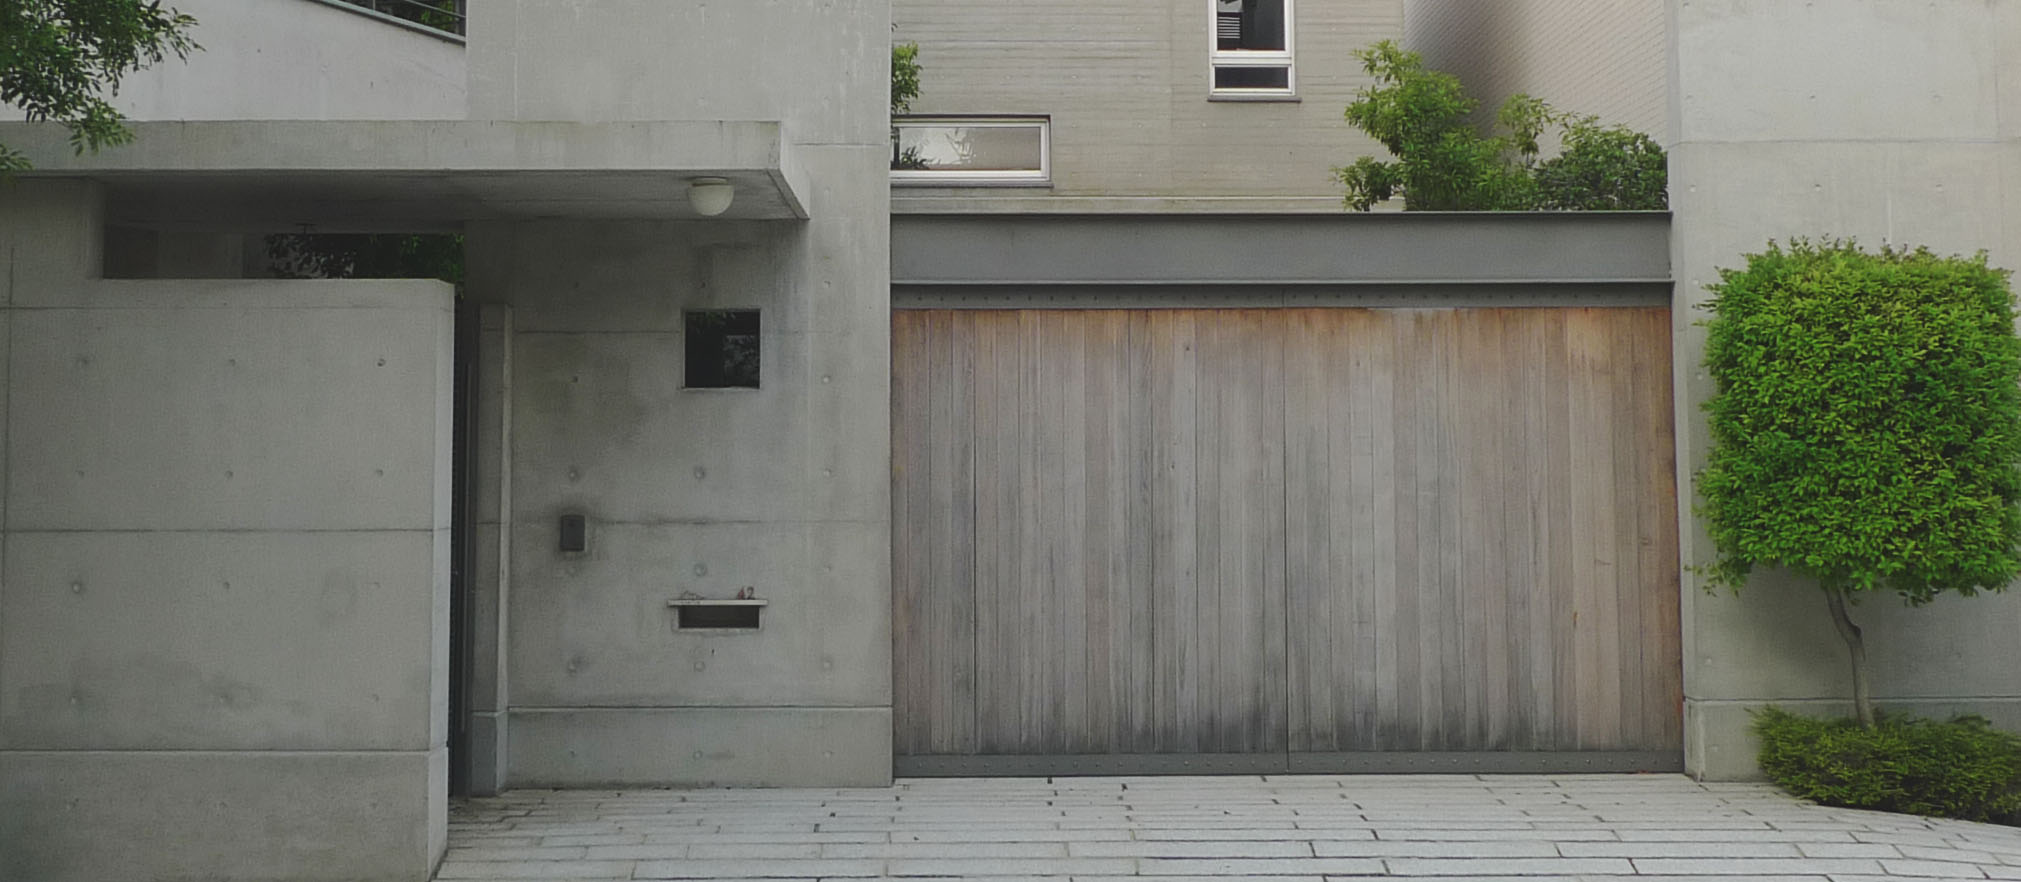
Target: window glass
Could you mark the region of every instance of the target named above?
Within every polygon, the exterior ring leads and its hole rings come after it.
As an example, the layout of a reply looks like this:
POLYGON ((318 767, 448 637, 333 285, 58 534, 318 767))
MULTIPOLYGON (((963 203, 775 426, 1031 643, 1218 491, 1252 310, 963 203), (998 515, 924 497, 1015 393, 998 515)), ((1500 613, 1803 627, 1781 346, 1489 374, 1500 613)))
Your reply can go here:
POLYGON ((1223 51, 1284 51, 1287 47, 1285 21, 1284 0, 1217 0, 1217 48, 1223 51))
POLYGON ((900 125, 898 132, 896 168, 929 171, 977 171, 996 172, 1038 169, 1041 165, 1042 135, 1037 126, 1002 126, 942 124, 900 125))
POLYGON ((686 345, 685 350, 685 388, 758 388, 760 376, 760 323, 758 310, 711 310, 687 312, 685 316, 686 345))
POLYGON ((1044 182, 1049 174, 1047 121, 1042 118, 949 119, 901 118, 893 120, 891 172, 894 180, 920 182, 1044 182))
POLYGON ((1276 89, 1281 90, 1289 88, 1289 70, 1285 67, 1230 67, 1225 66, 1214 69, 1214 88, 1218 90, 1227 89, 1276 89))

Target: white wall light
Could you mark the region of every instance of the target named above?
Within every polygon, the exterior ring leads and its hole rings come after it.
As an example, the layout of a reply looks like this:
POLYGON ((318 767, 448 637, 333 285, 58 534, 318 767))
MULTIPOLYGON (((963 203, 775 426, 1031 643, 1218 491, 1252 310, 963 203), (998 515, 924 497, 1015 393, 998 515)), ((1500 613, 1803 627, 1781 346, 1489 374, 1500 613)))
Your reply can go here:
POLYGON ((714 217, 722 214, 730 208, 735 196, 735 188, 727 179, 720 177, 699 177, 691 180, 688 194, 691 205, 696 214, 705 217, 714 217))

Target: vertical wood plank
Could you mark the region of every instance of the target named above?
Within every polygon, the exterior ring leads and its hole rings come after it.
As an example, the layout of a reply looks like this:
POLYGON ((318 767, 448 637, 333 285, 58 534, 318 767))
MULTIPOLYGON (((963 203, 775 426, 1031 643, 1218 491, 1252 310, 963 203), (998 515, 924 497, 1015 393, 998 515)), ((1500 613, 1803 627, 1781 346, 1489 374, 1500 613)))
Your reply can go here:
POLYGON ((1617 565, 1612 587, 1614 606, 1614 648, 1617 664, 1615 743, 1624 746, 1648 743, 1640 699, 1648 684, 1644 664, 1641 605, 1646 590, 1641 563, 1648 514, 1642 502, 1653 494, 1640 482, 1645 454, 1642 391, 1647 385, 1647 361, 1637 358, 1637 350, 1645 346, 1638 311, 1613 310, 1595 313, 1603 321, 1613 345, 1612 412, 1608 427, 1612 436, 1613 498, 1609 508, 1616 520, 1613 556, 1617 565))
POLYGON ((1326 365, 1328 350, 1322 341, 1321 311, 1296 309, 1285 314, 1285 505, 1290 514, 1286 528, 1286 559, 1289 749, 1295 751, 1338 751, 1339 720, 1334 704, 1337 693, 1331 662, 1342 654, 1334 644, 1333 605, 1335 599, 1331 547, 1334 530, 1329 504, 1335 496, 1328 453, 1331 409, 1328 388, 1332 376, 1326 365))
POLYGON ((1637 480, 1647 495, 1642 499, 1644 534, 1648 540, 1641 559, 1641 577, 1645 592, 1639 629, 1644 651, 1646 680, 1642 696, 1645 732, 1651 749, 1676 750, 1682 747, 1682 699, 1678 509, 1674 433, 1671 313, 1667 308, 1655 307, 1643 311, 1637 353, 1643 384, 1638 393, 1642 429, 1643 469, 1637 480))
POLYGON ((927 574, 919 623, 925 669, 917 674, 929 729, 927 742, 930 752, 949 752, 954 714, 951 678, 956 637, 952 632, 953 595, 959 591, 955 563, 958 539, 955 530, 957 450, 966 428, 955 426, 954 314, 948 311, 926 312, 925 344, 926 428, 926 507, 933 515, 925 525, 927 574))
POLYGON ((1434 613, 1434 602, 1428 590, 1436 573, 1424 565, 1425 547, 1436 542, 1429 525, 1434 514, 1429 497, 1433 488, 1429 474, 1436 466, 1422 433, 1427 401, 1423 389, 1430 360, 1425 351, 1432 339, 1417 314, 1407 313, 1398 316, 1396 346, 1399 368, 1396 390, 1397 418, 1393 440, 1398 459, 1397 490, 1400 502, 1396 512, 1399 534, 1395 590, 1398 600, 1399 705, 1397 711, 1400 738, 1395 742, 1397 749, 1420 750, 1429 747, 1424 707, 1428 699, 1424 660, 1427 631, 1423 623, 1434 613))
POLYGON ((1354 416, 1354 463, 1349 476, 1357 488, 1366 480, 1367 492, 1354 491, 1348 503, 1359 512, 1354 521, 1362 533, 1351 546, 1357 562, 1352 568, 1357 593, 1368 598, 1362 605, 1368 612, 1367 625, 1357 633, 1371 654, 1366 665, 1375 682, 1359 689, 1368 708, 1357 720, 1363 731, 1357 749, 1400 749, 1395 721, 1403 716, 1399 685, 1404 676, 1398 667, 1399 647, 1410 639, 1400 629, 1399 533, 1403 528, 1403 477, 1398 471, 1396 427, 1405 421, 1398 407, 1397 376, 1399 359, 1393 321, 1388 313, 1356 310, 1336 346, 1351 347, 1350 365, 1361 399, 1354 416))
POLYGON ((1262 687, 1251 693, 1261 699, 1255 711, 1259 725, 1247 750, 1278 752, 1288 748, 1288 560, 1285 452, 1286 401, 1285 350, 1281 338, 1282 313, 1252 309, 1245 318, 1243 347, 1260 360, 1257 392, 1262 411, 1250 425, 1256 433, 1254 448, 1262 463, 1254 485, 1257 529, 1249 538, 1262 558, 1258 582, 1250 596, 1252 614, 1259 613, 1263 640, 1252 681, 1262 687))
POLYGON ((1087 413, 1085 400, 1088 324, 1084 314, 1060 311, 1050 313, 1047 328, 1058 378, 1052 392, 1058 402, 1058 432, 1046 463, 1055 479, 1049 488, 1048 512, 1057 512, 1052 533, 1058 541, 1051 560, 1058 584, 1051 604, 1058 641, 1054 687, 1055 719, 1050 728, 1056 735, 1055 750, 1064 753, 1085 753, 1093 749, 1093 724, 1089 711, 1092 656, 1088 638, 1090 595, 1087 587, 1085 561, 1087 557, 1086 430, 1087 413))
POLYGON ((1511 568, 1508 550, 1509 524, 1505 514, 1504 494, 1508 486, 1502 476, 1514 469, 1509 450, 1510 401, 1502 391, 1506 376, 1521 368, 1506 361, 1505 350, 1513 310, 1480 310, 1475 315, 1469 382, 1474 398, 1472 437, 1474 470, 1469 479, 1478 527, 1480 556, 1475 565, 1472 595, 1483 608, 1483 637, 1468 660, 1481 689, 1482 717, 1473 749, 1507 749, 1509 740, 1511 690, 1509 681, 1511 568))
POLYGON ((1537 495, 1542 482, 1539 399, 1542 393, 1539 320, 1545 310, 1511 310, 1506 319, 1503 346, 1509 368, 1504 372, 1499 392, 1504 403, 1503 420, 1508 432, 1502 493, 1507 559, 1505 569, 1508 580, 1508 652, 1505 658, 1509 704, 1508 747, 1521 750, 1542 750, 1541 722, 1549 718, 1547 688, 1548 662, 1540 673, 1538 658, 1548 659, 1548 619, 1538 614, 1543 592, 1551 590, 1549 581, 1539 577, 1543 512, 1537 495))
POLYGON ((1080 750, 1091 753, 1115 752, 1124 712, 1114 699, 1118 678, 1123 676, 1113 626, 1116 610, 1112 596, 1111 561, 1120 547, 1113 498, 1121 494, 1113 452, 1114 376, 1109 364, 1118 347, 1110 337, 1111 312, 1092 311, 1079 316, 1087 331, 1081 347, 1083 370, 1080 407, 1083 417, 1082 474, 1080 488, 1084 547, 1079 562, 1085 595, 1086 690, 1085 711, 1088 722, 1088 738, 1080 750))
POLYGON ((1155 554, 1153 592, 1160 602, 1157 607, 1158 749, 1162 752, 1198 752, 1201 744, 1199 609, 1201 563, 1197 548, 1199 509, 1198 482, 1198 368, 1194 316, 1191 312, 1159 311, 1151 313, 1148 322, 1152 332, 1153 433, 1156 453, 1152 481, 1155 554))
POLYGON ((1005 413, 1005 378, 1015 379, 1014 353, 1005 342, 1006 313, 977 311, 967 317, 976 341, 975 372, 971 390, 976 449, 975 488, 976 629, 974 654, 976 659, 974 709, 975 751, 986 753, 1002 750, 1005 722, 1002 711, 1011 692, 1003 681, 1007 673, 1001 661, 1002 598, 1015 590, 1009 582, 1014 574, 1003 556, 1014 541, 1014 502, 1003 475, 1015 461, 1005 456, 1003 434, 1007 426, 1014 426, 1015 411, 1005 413))
POLYGON ((1151 366, 1155 341, 1147 315, 1140 311, 1123 314, 1128 350, 1123 362, 1122 388, 1128 408, 1127 439, 1124 450, 1128 465, 1128 550, 1126 554, 1130 661, 1129 705, 1132 709, 1130 738, 1122 749, 1137 754, 1157 750, 1157 713, 1156 666, 1161 632, 1156 625, 1170 604, 1158 596, 1154 575, 1156 557, 1153 489, 1155 478, 1157 441, 1153 426, 1154 397, 1151 366))
POLYGON ((1051 633, 1048 601, 1051 575, 1047 567, 1049 544, 1042 507, 1043 465, 1042 447, 1048 426, 1045 417, 1047 379, 1042 370, 1047 361, 1041 315, 1023 311, 1019 315, 1019 375, 1016 462, 1019 466, 1017 480, 1018 522, 1021 540, 1015 548, 1019 575, 1013 604, 1018 628, 1010 636, 1015 641, 1005 646, 1005 660, 1019 670, 1017 727, 1010 752, 1036 752, 1043 750, 1047 734, 1044 722, 1049 713, 1048 680, 1056 649, 1051 633))
POLYGON ((1230 551, 1223 543, 1222 522, 1228 503, 1221 480, 1225 457, 1223 426, 1224 387, 1229 381, 1230 366, 1225 363, 1223 339, 1226 329, 1218 310, 1204 315, 1196 325, 1197 385, 1195 431, 1198 453, 1195 465, 1197 511, 1195 547, 1198 561, 1197 576, 1196 664, 1199 670, 1196 698, 1200 715, 1194 742, 1201 751, 1220 752, 1231 727, 1229 709, 1223 699, 1228 676, 1228 645, 1237 635, 1230 635, 1223 621, 1225 560, 1230 551))
POLYGON ((916 633, 921 627, 924 567, 920 557, 923 550, 913 537, 926 516, 921 500, 915 500, 915 490, 923 497, 924 477, 916 466, 925 452, 925 441, 916 423, 925 416, 918 380, 920 372, 913 360, 919 349, 924 318, 919 313, 900 311, 893 314, 892 439, 894 454, 892 473, 893 527, 893 614, 895 639, 893 698, 895 749, 902 752, 925 753, 929 747, 927 710, 917 682, 925 663, 916 633))

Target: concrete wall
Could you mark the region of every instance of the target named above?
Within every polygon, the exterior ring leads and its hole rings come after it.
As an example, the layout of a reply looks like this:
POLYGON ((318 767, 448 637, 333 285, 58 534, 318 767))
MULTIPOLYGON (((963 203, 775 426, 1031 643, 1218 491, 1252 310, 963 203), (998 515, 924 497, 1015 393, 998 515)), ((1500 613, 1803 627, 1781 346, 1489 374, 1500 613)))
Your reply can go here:
POLYGON ((1484 105, 1479 117, 1483 125, 1492 124, 1495 111, 1510 94, 1526 92, 1562 110, 1601 116, 1604 123, 1626 125, 1666 143, 1669 138, 1666 0, 1405 0, 1404 46, 1423 53, 1429 66, 1455 74, 1484 105))
MULTIPOLYGON (((1773 238, 1853 236, 1870 246, 1923 244, 1942 252, 1988 251, 1996 265, 2021 269, 2021 0, 1934 3, 1884 0, 1804 4, 1766 0, 1673 0, 1668 5, 1674 35, 1671 148, 1680 488, 1705 461, 1706 427, 1699 404, 1713 389, 1697 358, 1704 348, 1704 285, 1773 238)), ((1754 747, 1745 733, 1746 710, 1768 701, 1839 713, 1851 689, 1843 650, 1814 588, 1771 575, 1758 578, 1741 597, 1705 594, 1692 576, 1684 586, 1688 766, 1708 778, 1754 775, 1754 747)), ((1968 708, 2021 731, 2021 643, 2021 592, 1999 597, 1945 600, 1925 609, 1906 609, 1882 597, 1854 611, 1866 629, 1878 696, 1886 704, 1937 715, 1968 708)), ((1701 529, 1687 527, 1682 548, 1687 564, 1713 557, 1701 529)))
POLYGON ((469 229, 470 297, 510 306, 507 554, 504 767, 507 786, 615 784, 878 784, 890 779, 888 132, 885 127, 890 9, 884 0, 702 2, 483 0, 471 3, 471 104, 477 119, 778 119, 809 180, 808 221, 485 222, 469 229), (683 309, 754 307, 762 310, 762 384, 759 390, 683 390, 683 309), (770 602, 757 634, 677 633, 668 601, 687 593, 726 599, 748 585, 770 602), (589 552, 573 556, 557 550, 557 518, 566 512, 588 517, 589 552))
MULTIPOLYGON (((198 19, 192 36, 204 49, 183 62, 172 59, 129 76, 112 103, 130 118, 140 120, 313 119, 461 119, 466 115, 464 53, 460 42, 366 16, 343 4, 312 0, 174 0, 164 3, 198 19)), ((0 119, 20 119, 18 111, 0 106, 0 119)))
POLYGON ((450 289, 426 282, 99 281, 98 188, 82 181, 0 181, 0 318, 4 493, 0 502, 0 878, 28 880, 237 879, 420 880, 443 851, 445 831, 450 289))
POLYGON ((1244 207, 1337 209, 1343 192, 1329 170, 1382 149, 1342 120, 1343 110, 1367 79, 1350 52, 1402 33, 1402 0, 1307 0, 1295 6, 1297 99, 1265 102, 1209 100, 1209 0, 1121 0, 1105 3, 949 3, 938 0, 894 0, 892 40, 919 42, 922 90, 911 111, 916 114, 1042 114, 1052 116, 1052 185, 1048 190, 901 188, 893 195, 902 205, 935 202, 938 210, 992 210, 1038 200, 1045 210, 1114 210, 1100 197, 1160 197, 1128 206, 1132 210, 1212 210, 1221 206, 1173 201, 1192 197, 1248 198, 1244 207))

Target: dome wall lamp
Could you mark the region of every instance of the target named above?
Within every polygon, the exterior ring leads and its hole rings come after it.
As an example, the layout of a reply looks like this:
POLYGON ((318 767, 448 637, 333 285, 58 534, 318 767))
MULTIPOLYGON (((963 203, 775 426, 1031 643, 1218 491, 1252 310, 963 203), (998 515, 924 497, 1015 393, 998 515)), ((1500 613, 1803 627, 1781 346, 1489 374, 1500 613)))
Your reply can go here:
POLYGON ((691 180, 688 195, 691 206, 697 215, 705 217, 714 217, 722 214, 730 208, 735 196, 735 187, 727 179, 720 177, 699 177, 691 180))

